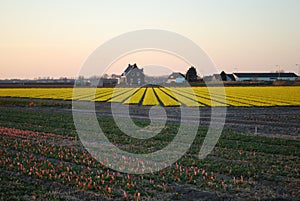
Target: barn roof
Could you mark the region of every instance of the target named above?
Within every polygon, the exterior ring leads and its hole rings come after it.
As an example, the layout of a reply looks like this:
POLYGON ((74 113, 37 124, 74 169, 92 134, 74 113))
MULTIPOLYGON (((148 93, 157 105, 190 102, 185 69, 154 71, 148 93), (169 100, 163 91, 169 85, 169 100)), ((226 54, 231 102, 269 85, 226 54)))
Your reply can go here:
POLYGON ((226 74, 230 79, 230 81, 235 81, 236 80, 233 74, 226 74))
POLYGON ((263 77, 270 77, 274 78, 281 77, 299 77, 294 73, 232 73, 236 76, 240 78, 252 78, 256 77, 254 78, 263 77))
POLYGON ((228 74, 223 71, 222 71, 219 76, 221 77, 222 81, 236 81, 236 80, 233 74, 228 74))
POLYGON ((174 72, 170 75, 169 75, 168 79, 184 78, 185 78, 185 75, 179 72, 174 72))

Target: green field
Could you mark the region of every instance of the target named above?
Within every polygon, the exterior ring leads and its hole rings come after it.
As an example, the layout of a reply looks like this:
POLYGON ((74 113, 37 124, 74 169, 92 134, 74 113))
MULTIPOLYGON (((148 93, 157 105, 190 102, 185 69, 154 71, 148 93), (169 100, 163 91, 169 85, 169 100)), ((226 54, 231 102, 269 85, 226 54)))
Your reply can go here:
MULTIPOLYGON (((212 199, 234 199, 241 196, 247 199, 258 199, 270 197, 296 199, 299 194, 300 166, 299 162, 300 152, 298 140, 276 138, 248 135, 225 129, 213 152, 204 160, 197 159, 197 155, 207 131, 207 127, 200 127, 196 139, 188 152, 174 165, 156 173, 141 175, 134 175, 119 173, 109 169, 91 157, 83 147, 78 139, 71 114, 62 109, 55 107, 43 107, 32 109, 28 107, 0 107, 0 151, 1 191, 0 195, 2 200, 24 199, 25 200, 40 199, 61 200, 78 198, 83 199, 100 199, 126 200, 151 199, 166 200, 183 199, 196 199, 191 195, 185 191, 194 193, 208 192, 212 199)), ((98 117, 99 123, 110 141, 124 150, 134 153, 146 153, 159 150, 168 144, 173 138, 179 126, 177 123, 168 123, 160 134, 148 140, 140 140, 131 138, 123 134, 116 126, 112 118, 108 117, 98 117)), ((135 120, 135 123, 144 127, 150 123, 146 120, 135 120)))

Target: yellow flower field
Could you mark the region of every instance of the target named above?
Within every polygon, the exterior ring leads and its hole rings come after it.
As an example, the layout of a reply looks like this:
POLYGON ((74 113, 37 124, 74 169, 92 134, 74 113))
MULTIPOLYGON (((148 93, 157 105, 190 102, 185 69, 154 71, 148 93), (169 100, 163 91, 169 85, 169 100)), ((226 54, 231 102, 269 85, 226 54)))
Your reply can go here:
POLYGON ((300 106, 300 86, 270 86, 266 87, 224 87, 226 95, 224 98, 221 93, 223 89, 219 87, 212 87, 213 90, 209 92, 208 87, 191 87, 193 88, 178 87, 164 88, 166 87, 118 88, 97 88, 96 90, 91 88, 76 88, 76 92, 73 96, 73 88, 0 88, 0 97, 11 97, 34 98, 41 99, 76 100, 105 102, 118 102, 124 104, 154 105, 171 106, 189 106, 193 107, 204 106, 233 106, 237 107, 244 106, 258 106, 262 107, 273 106, 300 106))

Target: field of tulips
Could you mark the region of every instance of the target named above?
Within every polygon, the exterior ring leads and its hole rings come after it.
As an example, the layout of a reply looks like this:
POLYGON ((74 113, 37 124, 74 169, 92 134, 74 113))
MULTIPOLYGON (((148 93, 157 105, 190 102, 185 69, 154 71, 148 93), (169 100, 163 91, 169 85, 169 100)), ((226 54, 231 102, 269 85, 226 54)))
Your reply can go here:
MULTIPOLYGON (((189 151, 176 163, 156 173, 140 175, 126 174, 113 171, 91 157, 78 140, 72 118, 72 114, 63 112, 58 107, 54 110, 32 110, 27 107, 0 107, 0 170, 1 200, 22 199, 70 199, 79 196, 78 192, 88 193, 90 199, 97 198, 119 200, 173 200, 177 199, 186 200, 193 200, 197 194, 204 191, 208 193, 211 199, 233 199, 241 195, 246 199, 259 198, 284 198, 295 199, 299 196, 300 166, 299 161, 300 155, 299 140, 244 135, 230 130, 224 130, 220 140, 212 153, 205 159, 201 160, 196 157, 207 131, 207 127, 200 127, 197 136, 189 151), (50 190, 58 186, 58 190, 54 192, 50 190)), ((99 117, 99 124, 111 142, 127 151, 144 153, 145 150, 159 150, 172 140, 178 128, 177 124, 171 123, 167 124, 161 134, 145 141, 131 138, 120 131, 116 126, 112 118, 106 117, 99 117)), ((142 96, 143 91, 151 91, 143 101, 148 105, 153 95, 163 93, 162 89, 145 89, 141 92, 129 90, 125 93, 131 96, 133 102, 142 96)), ((136 124, 143 125, 148 124, 141 120, 137 120, 136 124)), ((180 92, 170 91, 165 92, 171 95, 180 92)), ((164 104, 172 104, 171 99, 164 104)), ((177 98, 184 102, 189 103, 183 99, 177 98)))
POLYGON ((98 88, 96 90, 89 88, 77 88, 73 97, 73 89, 69 88, 4 88, 0 89, 0 97, 11 97, 34 98, 40 99, 75 100, 79 100, 103 102, 116 102, 124 104, 149 105, 176 106, 180 106, 180 105, 196 107, 200 106, 232 106, 236 107, 243 106, 247 107, 252 106, 264 107, 271 106, 300 106, 300 86, 279 86, 257 87, 247 87, 224 87, 225 91, 226 97, 222 96, 220 88, 216 87, 212 87, 213 89, 210 94, 207 87, 194 87, 190 88, 180 87, 153 87, 131 88, 98 88))

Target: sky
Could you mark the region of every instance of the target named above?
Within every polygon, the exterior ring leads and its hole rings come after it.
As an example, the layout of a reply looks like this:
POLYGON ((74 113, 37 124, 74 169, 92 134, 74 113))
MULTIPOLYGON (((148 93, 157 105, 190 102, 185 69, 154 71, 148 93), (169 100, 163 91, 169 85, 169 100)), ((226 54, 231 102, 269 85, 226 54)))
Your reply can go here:
MULTIPOLYGON (((267 72, 279 70, 298 73, 300 62, 300 0, 189 0, 185 1, 179 0, 56 0, 49 1, 29 0, 24 1, 10 0, 0 0, 0 79, 50 77, 58 78, 63 76, 75 77, 88 57, 95 49, 108 40, 126 32, 144 29, 160 29, 175 32, 192 40, 205 51, 220 71, 233 72, 253 72, 263 71, 267 72)), ((128 63, 136 63, 141 67, 147 65, 143 61, 148 55, 139 54, 124 60, 124 64, 119 61, 118 66, 111 71, 121 74, 123 69, 127 67, 128 63)), ((168 64, 177 71, 185 72, 189 66, 175 59, 168 64)), ((160 57, 153 54, 150 58, 155 62, 160 57)))

